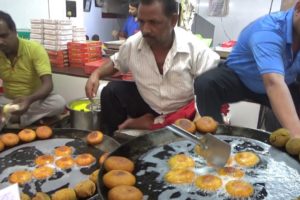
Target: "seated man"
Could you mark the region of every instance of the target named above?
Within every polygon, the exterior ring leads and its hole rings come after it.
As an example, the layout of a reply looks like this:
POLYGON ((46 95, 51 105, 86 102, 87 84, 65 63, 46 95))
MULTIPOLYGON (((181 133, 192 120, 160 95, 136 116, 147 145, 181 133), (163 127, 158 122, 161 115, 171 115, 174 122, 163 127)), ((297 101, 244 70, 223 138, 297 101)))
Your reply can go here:
POLYGON ((272 13, 262 17, 251 23, 242 31, 234 48, 224 65, 208 71, 196 78, 194 85, 198 110, 201 115, 210 115, 221 123, 222 119, 218 111, 223 103, 231 103, 243 100, 249 99, 261 104, 271 107, 282 127, 289 129, 293 137, 300 137, 300 122, 295 110, 299 110, 300 100, 299 86, 296 82, 297 75, 300 71, 300 7, 299 0, 293 8, 287 11, 272 13))
POLYGON ((120 40, 124 40, 138 32, 140 28, 137 20, 137 13, 139 2, 139 0, 130 0, 129 5, 129 9, 128 11, 129 15, 126 20, 124 25, 122 31, 118 32, 117 31, 113 31, 113 37, 117 37, 120 40))
POLYGON ((65 100, 60 96, 51 93, 53 88, 50 62, 46 51, 41 45, 35 42, 18 38, 15 24, 11 17, 7 13, 0 11, 0 77, 3 81, 4 95, 0 99, 0 104, 5 104, 10 103, 19 104, 20 108, 16 111, 12 113, 11 121, 14 123, 19 123, 22 128, 44 117, 49 117, 57 115, 63 112, 65 104, 65 100))
POLYGON ((205 45, 192 34, 178 27, 175 27, 178 19, 177 4, 175 0, 166 1, 158 0, 141 0, 138 10, 138 18, 140 25, 141 31, 126 40, 126 41, 121 47, 119 53, 111 56, 111 60, 91 74, 86 84, 86 95, 90 98, 94 97, 97 91, 99 84, 99 79, 113 74, 119 71, 126 73, 129 69, 132 73, 134 82, 122 81, 114 81, 109 83, 102 91, 101 96, 102 116, 103 124, 108 125, 108 133, 111 134, 118 129, 151 129, 154 124, 154 119, 160 115, 167 115, 184 107, 194 100, 193 85, 194 78, 198 75, 211 68, 216 67, 219 61, 219 56, 205 45))

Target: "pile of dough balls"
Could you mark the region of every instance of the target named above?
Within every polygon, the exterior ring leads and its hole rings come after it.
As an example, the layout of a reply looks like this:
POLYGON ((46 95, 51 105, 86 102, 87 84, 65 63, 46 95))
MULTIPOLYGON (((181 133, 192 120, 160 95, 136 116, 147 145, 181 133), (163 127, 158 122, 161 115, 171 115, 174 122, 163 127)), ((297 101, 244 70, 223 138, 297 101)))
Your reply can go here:
POLYGON ((270 143, 274 146, 280 148, 285 148, 285 149, 290 155, 294 156, 298 156, 298 157, 300 161, 300 138, 291 138, 290 133, 287 129, 283 128, 281 128, 277 130, 273 132, 272 132, 269 138, 270 143))

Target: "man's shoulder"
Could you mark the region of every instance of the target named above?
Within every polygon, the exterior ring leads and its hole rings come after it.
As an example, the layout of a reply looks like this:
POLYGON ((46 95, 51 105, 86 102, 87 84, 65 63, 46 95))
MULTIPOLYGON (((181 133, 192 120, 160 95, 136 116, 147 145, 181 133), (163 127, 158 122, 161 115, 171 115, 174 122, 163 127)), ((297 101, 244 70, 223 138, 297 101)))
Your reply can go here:
POLYGON ((141 42, 143 38, 142 35, 141 31, 138 31, 138 32, 131 36, 127 38, 124 44, 126 46, 138 46, 141 42))
POLYGON ((30 40, 19 38, 21 49, 21 51, 31 53, 37 51, 44 50, 44 47, 39 43, 35 41, 31 40, 30 40))

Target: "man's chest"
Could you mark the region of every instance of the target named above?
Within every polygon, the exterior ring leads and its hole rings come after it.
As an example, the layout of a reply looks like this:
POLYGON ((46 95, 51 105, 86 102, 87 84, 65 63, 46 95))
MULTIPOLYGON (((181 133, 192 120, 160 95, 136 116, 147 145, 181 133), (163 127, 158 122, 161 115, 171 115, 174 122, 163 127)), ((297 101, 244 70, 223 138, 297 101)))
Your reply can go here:
POLYGON ((0 78, 5 81, 9 80, 20 81, 24 82, 23 81, 32 79, 32 78, 34 74, 34 69, 32 65, 29 60, 24 60, 20 58, 19 58, 15 60, 11 61, 8 59, 4 58, 0 58, 0 78))

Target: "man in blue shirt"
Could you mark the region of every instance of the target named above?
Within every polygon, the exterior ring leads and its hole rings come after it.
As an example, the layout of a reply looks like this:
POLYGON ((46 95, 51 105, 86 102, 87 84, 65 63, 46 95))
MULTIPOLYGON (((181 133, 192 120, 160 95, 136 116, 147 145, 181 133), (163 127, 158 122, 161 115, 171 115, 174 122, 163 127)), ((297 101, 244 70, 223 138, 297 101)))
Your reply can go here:
MULTIPOLYGON (((133 35, 140 30, 138 21, 137 20, 137 13, 139 2, 139 0, 131 0, 129 4, 129 9, 128 11, 129 15, 125 22, 125 23, 122 30, 118 33, 118 38, 119 40, 123 40, 133 35)), ((113 34, 114 36, 114 33, 113 34)))
POLYGON ((298 111, 300 106, 300 91, 296 81, 296 78, 300 70, 300 54, 298 53, 300 48, 300 2, 298 1, 293 9, 283 12, 278 12, 267 15, 260 18, 251 23, 241 32, 236 45, 225 63, 219 67, 206 72, 198 77, 194 83, 198 111, 200 115, 208 115, 213 117, 220 122, 223 122, 219 111, 222 104, 235 102, 248 99, 267 106, 271 107, 282 127, 289 129, 293 137, 300 137, 300 122, 296 111, 298 111))

